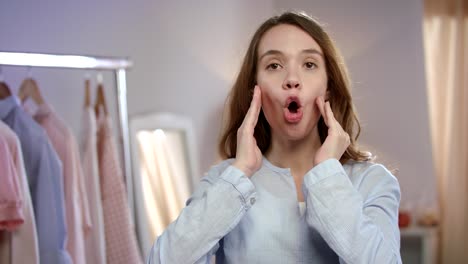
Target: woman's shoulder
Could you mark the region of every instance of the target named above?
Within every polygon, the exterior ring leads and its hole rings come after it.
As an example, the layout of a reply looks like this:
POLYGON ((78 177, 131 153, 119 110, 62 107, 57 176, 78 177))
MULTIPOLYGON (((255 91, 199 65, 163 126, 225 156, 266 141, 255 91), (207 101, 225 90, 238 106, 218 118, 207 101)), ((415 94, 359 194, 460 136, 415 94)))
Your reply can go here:
POLYGON ((228 160, 223 160, 212 166, 210 168, 204 175, 203 177, 196 187, 190 198, 187 200, 186 205, 189 205, 192 200, 197 197, 201 197, 208 187, 212 185, 219 179, 221 175, 234 161, 234 159, 226 159, 228 160))
POLYGON ((205 174, 203 179, 211 182, 216 181, 223 172, 233 163, 235 159, 231 158, 232 159, 227 159, 219 161, 219 162, 214 165, 212 165, 208 171, 205 174))
POLYGON ((366 161, 360 161, 350 160, 343 164, 344 168, 348 174, 353 175, 360 175, 364 173, 375 172, 372 174, 385 175, 392 177, 396 177, 393 174, 384 164, 376 162, 372 160, 366 161))
POLYGON ((392 172, 385 166, 383 164, 372 161, 358 161, 350 160, 343 165, 345 170, 353 184, 360 190, 367 190, 369 191, 378 189, 385 188, 399 189, 399 185, 398 180, 392 172))

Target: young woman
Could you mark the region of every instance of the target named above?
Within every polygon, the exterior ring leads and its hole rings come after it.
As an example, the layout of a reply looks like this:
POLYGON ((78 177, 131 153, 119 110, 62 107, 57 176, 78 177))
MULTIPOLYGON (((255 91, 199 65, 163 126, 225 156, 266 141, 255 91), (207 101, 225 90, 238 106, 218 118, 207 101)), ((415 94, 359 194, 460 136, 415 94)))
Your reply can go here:
POLYGON ((382 165, 371 163, 369 154, 358 150, 356 143, 360 128, 353 108, 345 66, 330 37, 316 21, 302 13, 288 12, 265 21, 254 35, 229 99, 229 120, 219 146, 220 154, 227 159, 210 169, 179 216, 156 241, 149 255, 148 263, 208 263, 214 254, 218 263, 401 263, 398 218, 400 191, 397 179, 382 165))

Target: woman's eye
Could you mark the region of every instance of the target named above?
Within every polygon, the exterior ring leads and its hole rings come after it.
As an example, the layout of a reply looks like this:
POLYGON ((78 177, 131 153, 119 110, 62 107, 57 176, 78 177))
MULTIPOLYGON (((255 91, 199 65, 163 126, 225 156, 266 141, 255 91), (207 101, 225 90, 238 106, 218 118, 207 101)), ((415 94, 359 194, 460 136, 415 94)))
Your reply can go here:
POLYGON ((317 65, 315 63, 311 62, 306 62, 305 64, 306 68, 311 69, 313 69, 317 67, 317 65))
POLYGON ((268 69, 275 70, 281 67, 280 64, 276 63, 272 63, 268 65, 267 68, 268 69))

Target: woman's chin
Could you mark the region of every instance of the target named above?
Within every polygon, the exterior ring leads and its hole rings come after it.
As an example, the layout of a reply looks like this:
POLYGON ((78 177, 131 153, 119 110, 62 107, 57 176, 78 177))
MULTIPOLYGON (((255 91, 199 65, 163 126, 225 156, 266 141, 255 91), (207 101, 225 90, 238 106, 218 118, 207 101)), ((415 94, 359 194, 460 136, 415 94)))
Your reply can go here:
POLYGON ((285 129, 282 133, 284 138, 288 140, 289 141, 302 141, 309 137, 310 136, 310 132, 306 130, 306 129, 299 126, 295 127, 289 127, 285 129))

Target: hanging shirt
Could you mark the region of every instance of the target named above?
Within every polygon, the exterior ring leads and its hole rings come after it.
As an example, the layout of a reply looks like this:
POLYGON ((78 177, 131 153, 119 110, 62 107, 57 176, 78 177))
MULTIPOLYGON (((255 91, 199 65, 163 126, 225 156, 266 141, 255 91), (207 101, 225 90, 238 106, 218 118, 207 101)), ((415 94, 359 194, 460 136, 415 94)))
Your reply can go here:
POLYGON ((24 215, 24 223, 18 229, 13 232, 3 232, 0 236, 0 259, 0 263, 21 264, 25 263, 38 264, 39 262, 39 255, 37 234, 36 225, 32 202, 27 178, 26 174, 20 142, 17 136, 7 125, 0 121, 0 135, 4 137, 9 145, 18 177, 18 181, 23 199, 22 208, 24 215), (6 249, 8 253, 4 253, 6 249), (27 255, 23 253, 27 251, 27 255))
POLYGON ((22 202, 23 204, 21 193, 19 189, 18 177, 11 153, 9 147, 5 138, 0 135, 0 166, 1 170, 0 177, 0 230, 5 230, 12 231, 20 227, 24 220, 22 208, 22 202))
POLYGON ((135 231, 133 223, 130 217, 130 212, 124 183, 122 170, 119 165, 117 150, 116 146, 114 142, 110 125, 110 118, 102 116, 98 120, 98 146, 99 168, 104 218, 107 263, 118 264, 125 264, 130 263, 135 264, 142 263, 142 261, 137 244, 135 231))
POLYGON ((34 118, 45 130, 62 163, 65 200, 65 206, 67 230, 68 238, 66 247, 72 259, 74 264, 82 264, 86 263, 85 256, 85 248, 84 241, 85 233, 89 232, 91 228, 87 195, 84 185, 84 178, 77 143, 71 131, 55 112, 50 105, 46 104, 38 105, 34 118))
POLYGON ((81 142, 83 173, 85 185, 88 195, 90 215, 91 217, 92 231, 85 237, 86 257, 86 264, 99 264, 106 263, 105 231, 101 195, 101 186, 100 182, 97 152, 97 125, 94 110, 90 107, 85 107, 82 120, 81 142))
POLYGON ((42 128, 26 113, 22 109, 16 96, 11 96, 0 101, 0 120, 2 120, 16 133, 21 143, 22 150, 26 172, 36 220, 40 258, 40 263, 54 263, 52 264, 72 263, 69 255, 65 248, 67 236, 64 207, 63 179, 61 163, 42 128))
POLYGON ((302 188, 306 206, 303 214, 297 200, 297 191, 290 169, 276 167, 263 157, 262 167, 250 178, 246 177, 243 172, 231 165, 233 160, 227 160, 212 168, 204 178, 177 219, 164 232, 156 241, 149 255, 148 263, 209 263, 211 256, 216 254, 216 263, 401 263, 400 250, 400 238, 398 224, 398 210, 400 198, 400 191, 397 179, 381 165, 368 162, 356 162, 350 161, 343 165, 336 159, 329 159, 315 166, 304 177, 302 188))

